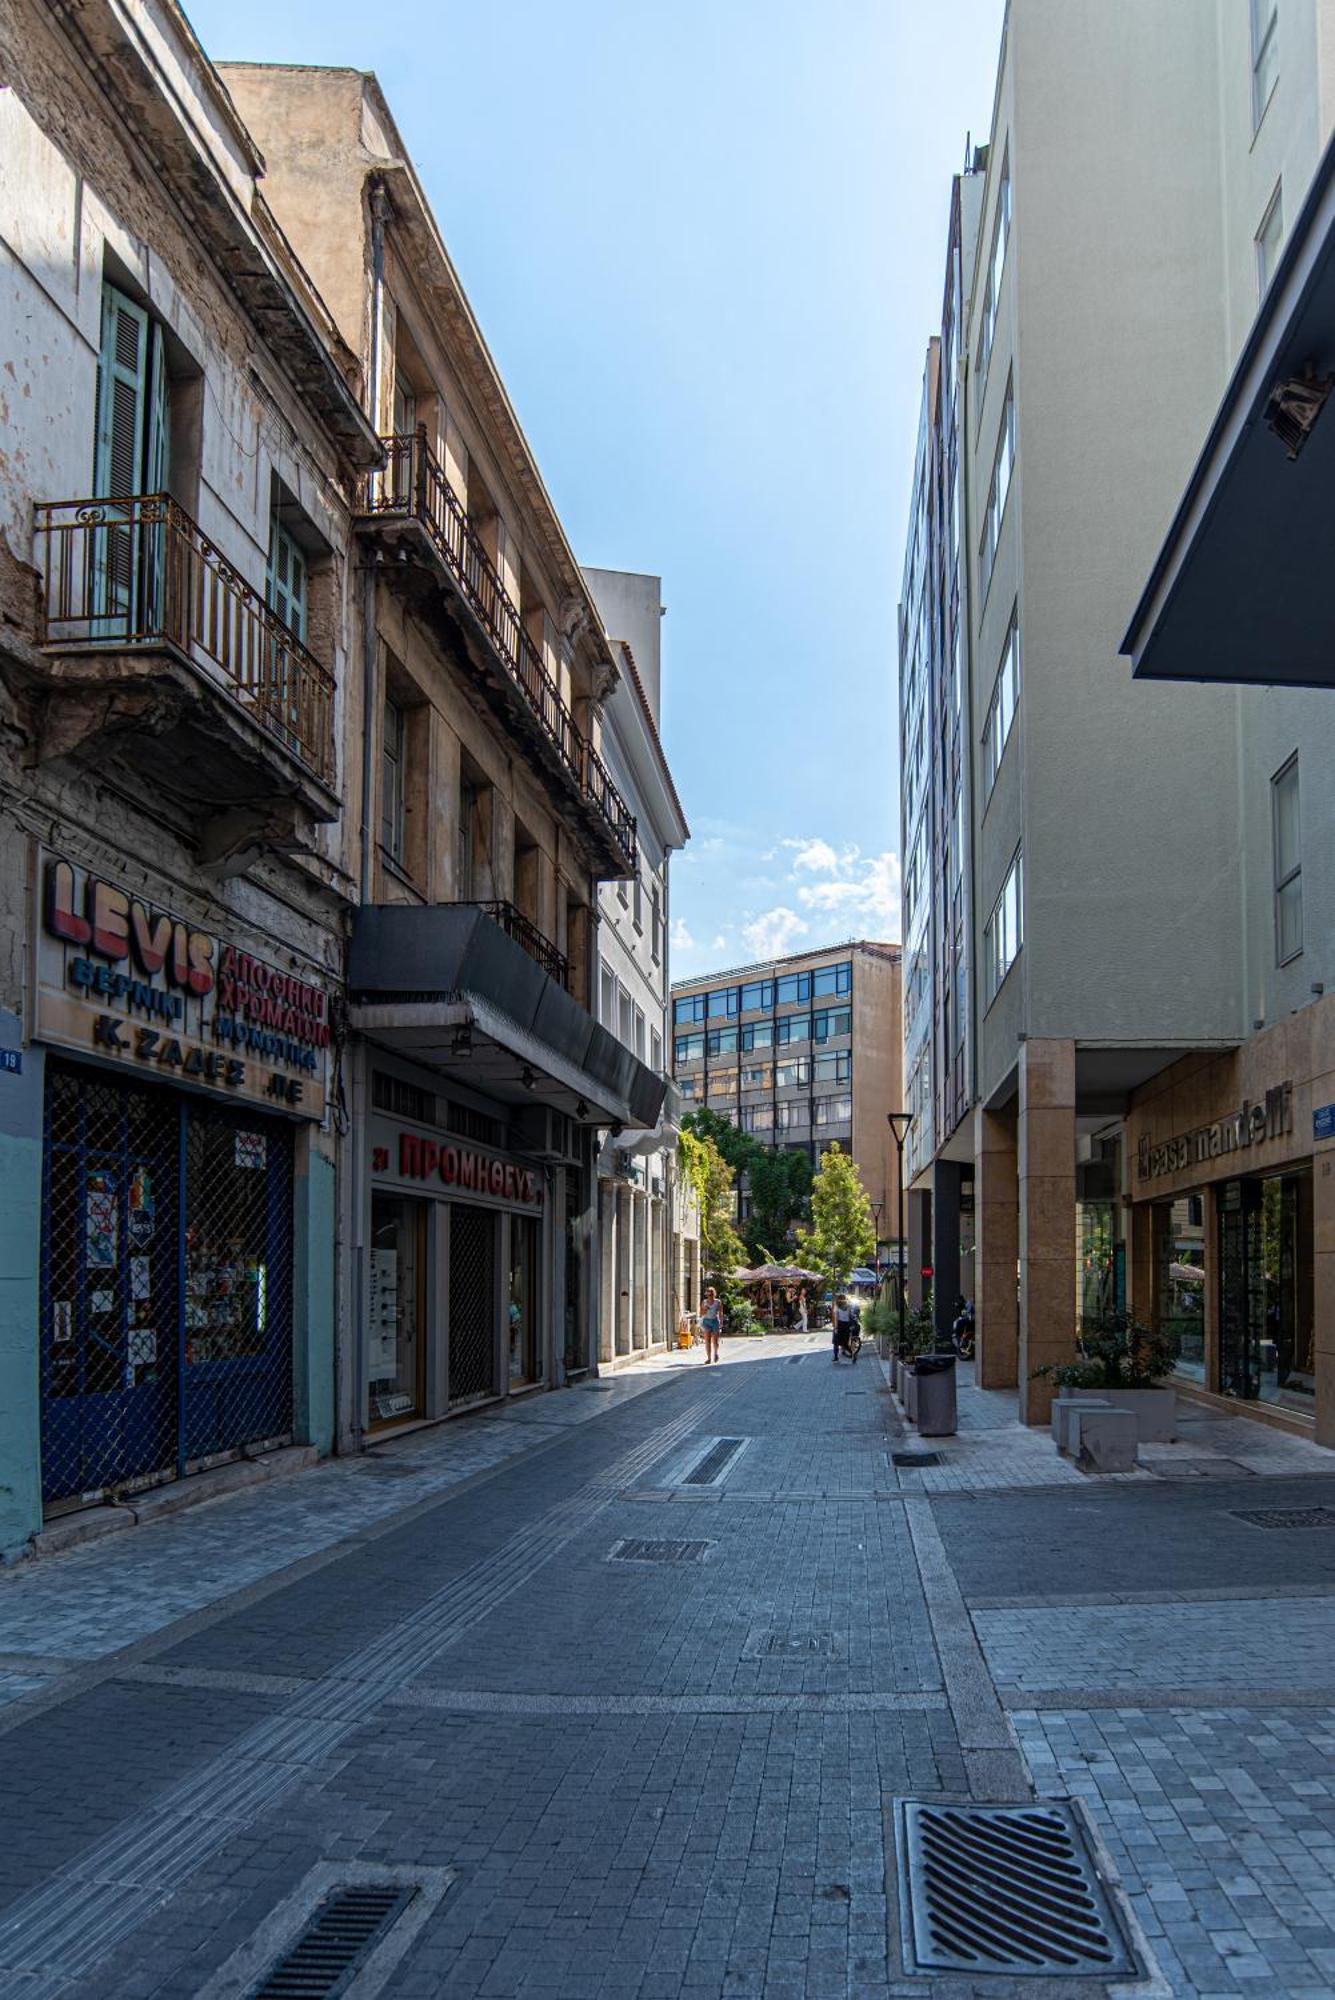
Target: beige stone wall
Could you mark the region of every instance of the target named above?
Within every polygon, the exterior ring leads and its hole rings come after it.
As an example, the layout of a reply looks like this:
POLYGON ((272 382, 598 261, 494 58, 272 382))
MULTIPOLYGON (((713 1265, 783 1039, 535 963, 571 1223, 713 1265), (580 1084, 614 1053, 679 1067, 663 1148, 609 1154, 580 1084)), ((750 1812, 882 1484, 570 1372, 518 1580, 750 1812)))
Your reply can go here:
POLYGON ((882 1239, 890 1237, 897 1226, 897 1154, 886 1113, 902 1108, 903 1074, 902 963, 898 955, 892 960, 875 951, 853 949, 852 1064, 852 1116, 851 1147, 871 1203, 881 1203, 879 1228, 882 1239))

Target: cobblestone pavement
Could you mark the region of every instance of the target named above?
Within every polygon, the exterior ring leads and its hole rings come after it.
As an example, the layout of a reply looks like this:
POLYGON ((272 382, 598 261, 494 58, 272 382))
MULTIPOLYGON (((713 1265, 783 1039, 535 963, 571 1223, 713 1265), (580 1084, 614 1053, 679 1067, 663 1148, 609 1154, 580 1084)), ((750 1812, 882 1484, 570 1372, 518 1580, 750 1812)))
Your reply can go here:
POLYGON ((904 1966, 894 1838, 895 1802, 906 1796, 1020 1802, 1039 1792, 1083 1800, 1129 1893, 1146 1975, 1106 1989, 1116 1995, 1335 1994, 1335 1801, 1329 1776, 1335 1739, 1335 1533, 1241 1523, 1238 1508, 1310 1509, 1329 1490, 1322 1479, 1026 1481, 1051 1444, 1019 1431, 1004 1400, 966 1389, 960 1438, 931 1442, 962 1483, 930 1495, 876 1364, 833 1368, 819 1336, 726 1347, 722 1368, 675 1356, 505 1412, 434 1430, 0 1576, 0 1994, 98 2000, 241 2000, 331 1879, 412 1878, 423 1892, 353 1993, 488 2000, 677 2000, 677 1996, 933 1996, 939 2000, 1103 1992, 1103 1983, 923 1978, 904 1966), (705 1451, 736 1445, 711 1485, 687 1482, 705 1451))

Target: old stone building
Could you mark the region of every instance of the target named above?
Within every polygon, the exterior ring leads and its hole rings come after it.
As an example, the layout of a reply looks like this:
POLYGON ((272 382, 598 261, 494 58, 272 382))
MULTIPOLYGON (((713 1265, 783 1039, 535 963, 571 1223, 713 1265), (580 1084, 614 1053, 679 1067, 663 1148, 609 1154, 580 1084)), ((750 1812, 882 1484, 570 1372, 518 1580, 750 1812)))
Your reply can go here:
POLYGON ((350 731, 363 756, 349 776, 359 908, 350 943, 350 1098, 355 1136, 343 1193, 343 1235, 354 1252, 339 1424, 343 1442, 556 1382, 596 1360, 596 1151, 608 1134, 654 1127, 664 1079, 594 1018, 598 883, 637 873, 637 823, 602 758, 602 706, 618 672, 602 625, 376 80, 358 71, 235 65, 221 73, 266 156, 268 197, 360 364, 366 406, 384 440, 385 467, 364 482, 355 520, 358 643, 349 696, 350 731))
POLYGON ((261 156, 173 0, 74 0, 59 9, 17 0, 0 12, 0 231, 8 254, 0 298, 0 1130, 0 1553, 18 1550, 52 1513, 130 1494, 227 1457, 333 1440, 336 1165, 346 1119, 342 979, 348 912, 358 889, 357 806, 346 812, 359 714, 349 709, 350 509, 382 449, 355 393, 357 363, 260 194, 261 156))

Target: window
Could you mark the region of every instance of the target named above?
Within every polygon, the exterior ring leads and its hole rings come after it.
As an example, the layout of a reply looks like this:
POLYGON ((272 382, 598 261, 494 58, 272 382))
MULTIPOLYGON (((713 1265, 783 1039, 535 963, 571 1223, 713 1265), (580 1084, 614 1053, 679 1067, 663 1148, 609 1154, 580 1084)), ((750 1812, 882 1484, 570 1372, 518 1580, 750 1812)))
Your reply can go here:
POLYGON ((1020 950, 1022 943, 1022 854, 1017 850, 985 929, 984 950, 988 1002, 994 997, 1020 950))
MULTIPOLYGON (((466 902, 473 899, 475 882, 474 855, 479 812, 479 789, 467 779, 462 779, 460 788, 456 864, 458 900, 466 902)), ((604 1018, 610 1027, 614 1023, 610 1007, 604 1018)))
POLYGON ((804 1041, 809 1038, 811 1026, 811 1017, 806 1015, 793 1015, 778 1020, 775 1024, 775 1038, 779 1046, 804 1041))
POLYGON ((272 518, 266 596, 269 607, 298 641, 305 642, 307 625, 307 560, 304 552, 282 523, 275 503, 272 518))
POLYGON ((763 1066, 743 1067, 741 1073, 741 1080, 744 1088, 767 1088, 770 1080, 769 1066, 763 1066))
POLYGON ((808 1106, 804 1099, 779 1101, 774 1107, 775 1119, 775 1128, 780 1131, 786 1131, 805 1128, 808 1123, 808 1106))
POLYGON ((985 512, 980 552, 980 578, 985 589, 992 570, 1010 483, 1014 454, 1013 388, 1008 381, 1004 407, 1000 424, 985 512))
POLYGON ((816 1099, 815 1105, 815 1122, 817 1126, 841 1125, 851 1123, 851 1095, 840 1095, 816 1099))
POLYGON ((851 1009, 828 1009, 812 1015, 811 1024, 812 1039, 821 1043, 833 1037, 851 1034, 851 1009))
POLYGON ((646 1019, 642 1010, 637 1005, 634 1009, 634 1025, 633 1044, 636 1056, 642 1062, 644 1061, 646 1044, 646 1019))
POLYGON ((845 962, 836 966, 823 968, 814 973, 812 980, 812 997, 823 997, 850 992, 851 985, 851 962, 845 962))
POLYGON ((816 1084, 845 1083, 851 1080, 851 1053, 847 1051, 837 1051, 816 1055, 813 1064, 813 1075, 816 1084))
MULTIPOLYGON (((101 345, 98 372, 94 480, 95 497, 122 499, 165 491, 168 487, 170 434, 170 385, 162 330, 146 310, 115 287, 104 283, 102 293, 101 345)), ((112 569, 116 548, 129 539, 117 536, 111 545, 112 569)))
POLYGON ((682 1098, 688 1100, 694 1099, 696 1095, 696 1079, 692 1077, 679 1080, 678 1087, 682 1098))
POLYGON ((1011 189, 1008 150, 1003 158, 997 197, 978 349, 978 374, 984 388, 995 334, 1001 280, 1004 270, 1011 215, 1011 189))
POLYGON ((810 1080, 810 1058, 803 1057, 779 1062, 776 1066, 776 1084, 779 1089, 807 1085, 810 1080))
POLYGON ((1299 779, 1298 760, 1296 753, 1272 781, 1275 883, 1276 963, 1283 965, 1299 955, 1303 947, 1299 779))
POLYGON ((734 1028, 710 1029, 707 1035, 707 1049, 710 1056, 736 1054, 738 1047, 738 1030, 734 1028))
POLYGON ((704 1037, 702 1033, 675 1037, 674 1048, 674 1062, 678 1064, 701 1060, 704 1054, 704 1037))
POLYGON ((416 422, 416 396, 411 384, 401 371, 396 369, 393 386, 392 425, 394 436, 405 437, 414 430, 416 422))
POLYGON ((663 1046, 662 1037, 658 1030, 654 1028, 650 1034, 650 1066, 657 1073, 661 1074, 663 1065, 663 1046))
POLYGON ((753 1133, 772 1129, 773 1117, 773 1107, 768 1104, 742 1106, 740 1113, 740 1129, 744 1132, 753 1133))
POLYGON ((625 1047, 632 1048, 634 1044, 634 1007, 630 995, 620 989, 618 998, 619 1038, 625 1047))
POLYGON ((1016 610, 1013 609, 990 701, 984 735, 984 797, 988 795, 992 789, 1017 708, 1020 678, 1020 645, 1016 610))
POLYGON ((600 1021, 614 1033, 616 1029, 616 980, 610 969, 605 966, 600 970, 600 1021))
POLYGON ((733 1016, 737 1011, 738 989, 734 988, 716 989, 708 995, 708 1014, 711 1019, 733 1016))
POLYGON ((768 1022, 760 1022, 744 1027, 740 1030, 740 1046, 743 1051, 769 1048, 773 1041, 773 1025, 768 1022))
POLYGON ((643 913, 643 907, 642 884, 638 873, 633 883, 633 920, 637 929, 642 929, 643 913))
POLYGON ((406 742, 406 717, 404 708, 390 697, 384 701, 381 770, 381 848, 395 861, 402 864, 404 832, 404 769, 406 742))
POLYGON ((780 977, 776 983, 776 998, 779 1005, 793 1004, 810 1000, 810 974, 806 972, 780 977))
POLYGON ((651 951, 653 963, 657 964, 661 962, 662 946, 662 930, 659 892, 655 887, 651 892, 651 951))
POLYGON ((1253 131, 1258 128, 1274 90, 1278 75, 1277 0, 1250 0, 1251 24, 1253 131))
POLYGON ((705 996, 701 994, 678 997, 674 1002, 673 1017, 674 1025, 679 1025, 702 1022, 705 1018, 705 996))
POLYGON ((1259 297, 1264 297, 1275 271, 1283 239, 1282 184, 1277 184, 1255 239, 1258 291, 1259 297))
POLYGON ((774 990, 773 981, 755 981, 742 986, 740 990, 740 1011, 744 1013, 755 1011, 770 1011, 773 1005, 774 990))

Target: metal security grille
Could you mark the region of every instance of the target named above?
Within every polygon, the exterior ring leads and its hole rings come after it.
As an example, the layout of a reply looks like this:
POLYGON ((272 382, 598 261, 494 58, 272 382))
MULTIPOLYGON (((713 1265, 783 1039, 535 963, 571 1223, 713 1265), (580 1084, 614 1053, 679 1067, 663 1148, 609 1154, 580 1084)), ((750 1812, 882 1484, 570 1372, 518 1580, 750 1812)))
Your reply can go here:
POLYGON ((673 1563, 699 1562, 712 1544, 703 1540, 624 1538, 615 1543, 608 1560, 634 1562, 673 1563))
POLYGON ((980 1974, 1102 1976, 1137 1970, 1108 1896, 1069 1807, 1051 1803, 1029 1806, 950 1806, 908 1801, 901 1803, 898 1829, 913 1970, 980 1974))
POLYGON ((289 1127, 155 1087, 52 1061, 47 1064, 41 1304, 43 1494, 48 1502, 86 1496, 185 1471, 191 1461, 290 1433, 292 1421, 292 1139, 289 1127))
POLYGON ((415 1888, 386 1885, 338 1888, 325 1898, 295 1942, 253 1990, 252 2000, 333 2000, 348 1990, 355 1976, 383 1935, 413 1900, 415 1888))
POLYGON ((743 1448, 746 1440, 741 1438, 722 1438, 715 1441, 685 1475, 683 1484, 689 1486, 707 1486, 719 1482, 743 1448))
POLYGON ((449 1303, 449 1402, 454 1405, 498 1394, 495 1298, 495 1215, 467 1204, 454 1203, 450 1214, 449 1303))

